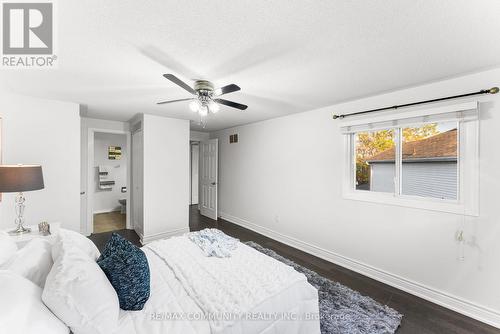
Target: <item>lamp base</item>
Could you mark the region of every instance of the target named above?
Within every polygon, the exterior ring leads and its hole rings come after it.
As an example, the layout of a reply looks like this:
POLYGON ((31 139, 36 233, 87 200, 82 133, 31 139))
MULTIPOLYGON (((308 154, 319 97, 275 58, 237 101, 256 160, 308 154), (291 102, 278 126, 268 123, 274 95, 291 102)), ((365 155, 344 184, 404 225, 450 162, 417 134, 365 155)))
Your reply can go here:
POLYGON ((29 233, 32 231, 30 230, 32 229, 21 226, 18 226, 18 228, 14 230, 8 232, 9 235, 19 235, 29 233))
POLYGON ((29 233, 31 232, 31 229, 23 226, 24 222, 24 217, 23 217, 25 206, 25 198, 22 192, 20 192, 16 195, 15 200, 15 206, 16 216, 15 222, 17 226, 16 230, 10 231, 7 233, 10 235, 19 235, 29 233))

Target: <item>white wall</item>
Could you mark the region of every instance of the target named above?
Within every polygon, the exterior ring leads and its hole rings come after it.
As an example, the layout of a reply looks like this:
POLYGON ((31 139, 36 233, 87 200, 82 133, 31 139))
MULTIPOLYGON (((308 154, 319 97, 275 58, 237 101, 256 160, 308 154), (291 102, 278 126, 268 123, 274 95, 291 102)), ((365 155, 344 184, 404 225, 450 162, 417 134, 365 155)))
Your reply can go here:
MULTIPOLYGON (((41 221, 59 222, 66 228, 79 231, 80 221, 79 209, 80 205, 79 193, 80 187, 79 181, 80 173, 80 140, 79 131, 80 125, 79 108, 78 104, 32 98, 24 96, 1 93, 0 106, 0 116, 2 120, 2 138, 1 143, 3 164, 41 164, 43 170, 45 189, 25 193, 27 201, 25 214, 26 224, 37 224, 41 221)), ((4 194, 0 206, 1 214, 0 229, 12 229, 14 225, 14 194, 4 194)))
POLYGON ((208 140, 209 138, 209 133, 196 131, 190 131, 190 141, 201 141, 208 140))
POLYGON ((143 124, 143 158, 144 178, 143 182, 144 210, 144 234, 141 239, 144 243, 159 238, 189 231, 189 163, 190 157, 189 140, 190 136, 189 121, 149 115, 144 115, 143 124))
POLYGON ((220 139, 219 190, 219 208, 222 217, 386 282, 493 324, 500 326, 500 290, 499 286, 500 220, 498 200, 500 155, 497 140, 500 129, 500 94, 481 97, 480 146, 480 216, 463 218, 458 215, 342 199, 343 138, 339 130, 339 120, 332 120, 332 113, 346 113, 486 89, 500 84, 500 69, 483 72, 336 105, 320 109, 225 130, 210 135, 220 139), (467 242, 464 262, 458 260, 459 244, 455 239, 457 229, 463 229, 467 242), (227 137, 234 133, 239 133, 239 144, 229 144, 227 137))
POLYGON ((121 206, 117 200, 126 198, 126 193, 121 192, 122 187, 128 187, 127 180, 127 164, 128 160, 127 147, 127 137, 123 134, 104 133, 96 132, 94 136, 94 163, 95 167, 93 172, 94 178, 93 212, 96 213, 116 211, 120 210, 121 206), (102 165, 110 167, 110 177, 115 183, 111 190, 103 190, 99 189, 98 166, 102 165), (121 147, 122 155, 120 160, 108 160, 108 150, 109 146, 117 146, 121 147))

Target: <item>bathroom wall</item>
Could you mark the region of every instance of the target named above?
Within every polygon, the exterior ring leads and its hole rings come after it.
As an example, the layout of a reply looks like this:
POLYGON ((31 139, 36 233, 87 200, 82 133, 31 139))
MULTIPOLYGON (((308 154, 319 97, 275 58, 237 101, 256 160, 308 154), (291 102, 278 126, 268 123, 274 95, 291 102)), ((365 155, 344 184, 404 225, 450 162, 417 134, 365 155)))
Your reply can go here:
POLYGON ((121 192, 121 187, 127 187, 127 159, 128 161, 126 142, 126 135, 122 134, 100 133, 96 131, 94 139, 94 168, 93 173, 94 177, 93 212, 98 213, 116 211, 120 210, 120 205, 118 200, 126 197, 126 194, 121 192), (98 186, 98 175, 97 168, 99 165, 108 166, 110 167, 111 178, 116 182, 111 190, 101 190, 98 186), (119 160, 108 160, 108 150, 109 146, 120 146, 122 149, 122 158, 119 160))

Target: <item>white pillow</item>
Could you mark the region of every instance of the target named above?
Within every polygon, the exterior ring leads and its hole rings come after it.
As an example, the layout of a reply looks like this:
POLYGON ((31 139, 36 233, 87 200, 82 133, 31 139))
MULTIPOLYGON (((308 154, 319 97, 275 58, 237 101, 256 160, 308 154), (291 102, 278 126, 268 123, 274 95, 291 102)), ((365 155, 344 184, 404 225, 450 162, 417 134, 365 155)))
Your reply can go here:
POLYGON ((8 260, 16 253, 17 249, 18 249, 16 244, 8 234, 4 232, 0 232, 0 266, 6 262, 8 260))
POLYGON ((26 279, 10 271, 0 270, 0 333, 19 334, 65 334, 69 333, 69 328, 50 311, 43 303, 41 299, 42 289, 26 279))
POLYGON ((51 252, 52 246, 49 241, 39 238, 35 238, 28 242, 24 247, 20 249, 6 262, 0 267, 0 269, 5 269, 10 270, 22 276, 42 288, 44 288, 45 280, 52 267, 53 263, 51 252))
POLYGON ((47 277, 45 287, 42 294, 42 299, 52 312, 68 326, 69 326, 74 334, 106 334, 113 333, 118 324, 119 309, 119 302, 116 292, 97 263, 79 248, 63 242, 59 256, 55 261, 51 271, 47 277))
POLYGON ((91 258, 95 261, 100 256, 100 252, 93 242, 89 239, 81 234, 73 231, 61 228, 58 232, 57 236, 52 249, 52 255, 54 262, 60 255, 61 251, 62 243, 65 243, 69 245, 74 246, 80 249, 91 258))

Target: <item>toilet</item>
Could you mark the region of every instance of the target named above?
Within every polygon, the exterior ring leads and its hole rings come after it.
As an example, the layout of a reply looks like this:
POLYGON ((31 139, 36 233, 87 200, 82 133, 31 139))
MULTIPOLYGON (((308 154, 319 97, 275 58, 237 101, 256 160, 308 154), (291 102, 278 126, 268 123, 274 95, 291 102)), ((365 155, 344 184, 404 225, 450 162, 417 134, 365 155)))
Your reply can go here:
POLYGON ((126 199, 119 199, 118 201, 121 206, 121 210, 120 213, 122 214, 126 214, 126 199))

